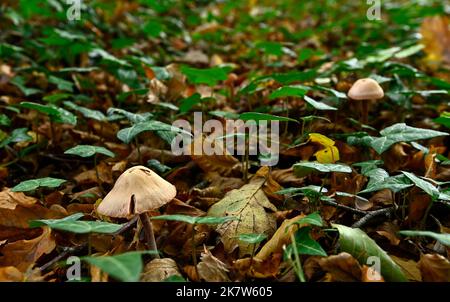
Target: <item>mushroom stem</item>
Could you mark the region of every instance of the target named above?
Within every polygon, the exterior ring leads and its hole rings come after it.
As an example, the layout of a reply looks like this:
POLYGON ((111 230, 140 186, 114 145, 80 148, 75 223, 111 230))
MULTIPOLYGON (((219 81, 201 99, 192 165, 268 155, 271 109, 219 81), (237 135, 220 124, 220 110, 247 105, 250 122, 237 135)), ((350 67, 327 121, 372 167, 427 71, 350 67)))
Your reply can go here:
MULTIPOLYGON (((145 235, 149 249, 153 251, 157 252, 157 248, 153 230, 151 221, 150 220, 147 214, 148 213, 143 213, 138 215, 142 223, 144 230, 145 235)), ((151 256, 155 258, 160 258, 158 253, 155 254, 151 256)))
POLYGON ((362 120, 361 122, 366 125, 367 125, 368 121, 369 106, 370 100, 364 100, 360 103, 362 103, 362 120))

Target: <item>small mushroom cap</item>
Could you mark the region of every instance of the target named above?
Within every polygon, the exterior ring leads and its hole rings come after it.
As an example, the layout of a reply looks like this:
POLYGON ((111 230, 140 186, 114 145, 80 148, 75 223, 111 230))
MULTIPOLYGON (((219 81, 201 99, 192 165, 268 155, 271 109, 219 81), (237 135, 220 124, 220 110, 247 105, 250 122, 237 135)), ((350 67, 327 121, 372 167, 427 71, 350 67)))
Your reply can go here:
POLYGON ((111 217, 124 218, 128 218, 136 214, 144 213, 159 208, 172 200, 176 195, 176 188, 170 183, 165 180, 152 170, 144 166, 136 166, 128 169, 120 175, 111 191, 105 197, 97 208, 99 214, 111 217))
POLYGON ((365 79, 360 79, 356 81, 350 89, 348 95, 351 99, 356 100, 375 100, 383 98, 384 92, 380 85, 374 80, 370 78, 363 78, 365 79))

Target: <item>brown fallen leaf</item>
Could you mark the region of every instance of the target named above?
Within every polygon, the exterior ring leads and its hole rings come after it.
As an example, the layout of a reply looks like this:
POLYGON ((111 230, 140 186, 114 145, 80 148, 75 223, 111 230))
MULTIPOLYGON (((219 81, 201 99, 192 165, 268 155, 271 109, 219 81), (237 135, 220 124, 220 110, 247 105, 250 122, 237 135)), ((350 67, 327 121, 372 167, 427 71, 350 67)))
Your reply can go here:
POLYGON ((90 265, 90 268, 91 282, 108 282, 108 274, 102 271, 101 269, 94 265, 90 265))
POLYGON ((406 166, 407 166, 412 157, 410 153, 412 147, 405 143, 396 143, 388 150, 382 154, 382 158, 384 162, 388 172, 393 173, 406 166))
POLYGON ((49 227, 42 227, 42 235, 30 240, 22 240, 9 243, 0 248, 0 253, 3 255, 0 259, 0 266, 14 266, 23 273, 31 266, 44 254, 50 253, 56 246, 55 240, 54 240, 49 227))
POLYGON ((13 192, 8 188, 4 188, 0 193, 0 209, 3 209, 14 210, 18 205, 26 207, 31 206, 37 202, 37 199, 32 197, 26 196, 24 193, 20 192, 13 192))
POLYGON ((263 279, 268 278, 272 278, 277 276, 279 272, 282 259, 282 253, 275 253, 277 254, 272 254, 268 257, 266 259, 262 260, 255 258, 254 257, 253 262, 251 258, 245 258, 236 260, 233 264, 233 268, 238 271, 240 275, 244 277, 247 276, 255 278, 263 279))
POLYGON ((306 177, 300 178, 294 175, 292 166, 291 168, 285 169, 280 169, 274 170, 271 174, 272 178, 276 181, 281 185, 291 186, 294 187, 298 186, 298 187, 302 186, 304 182, 306 177))
POLYGON ((22 282, 24 279, 24 274, 15 267, 13 266, 9 266, 5 267, 0 267, 0 282, 22 282))
MULTIPOLYGON (((72 178, 79 184, 82 185, 93 184, 97 184, 97 180, 96 173, 95 169, 93 169, 82 172, 72 178)), ((105 183, 112 184, 113 182, 111 170, 109 166, 104 162, 101 162, 101 163, 97 165, 100 181, 105 183)))
POLYGON ((263 189, 265 193, 271 200, 279 202, 283 202, 284 200, 284 196, 280 194, 275 193, 279 191, 284 188, 276 181, 275 181, 271 175, 269 167, 265 166, 263 167, 262 167, 257 171, 255 175, 258 177, 262 177, 266 179, 266 180, 263 186, 263 189))
POLYGON ((422 278, 421 273, 418 267, 418 263, 415 262, 415 261, 402 258, 394 256, 395 255, 390 255, 390 256, 395 263, 400 266, 402 270, 405 274, 408 279, 409 280, 414 281, 418 281, 418 282, 422 281, 422 278))
POLYGON ((410 201, 408 215, 406 222, 407 222, 409 226, 413 226, 415 224, 419 223, 423 217, 429 205, 432 201, 430 196, 417 187, 413 187, 409 193, 409 197, 410 201))
POLYGON ((242 168, 242 165, 237 158, 229 154, 226 149, 224 150, 222 146, 216 145, 214 140, 209 137, 205 139, 201 137, 194 139, 190 146, 185 147, 191 150, 191 158, 203 171, 208 172, 217 172, 221 175, 224 176, 237 175, 242 168), (212 145, 216 151, 214 155, 196 155, 195 149, 196 145, 203 146, 203 144, 212 145), (226 155, 219 155, 224 154, 226 155))
POLYGON ((450 43, 450 39, 449 18, 446 16, 432 16, 424 19, 421 26, 420 31, 422 38, 422 42, 425 46, 424 50, 427 55, 425 61, 430 67, 434 68, 438 68, 442 62, 450 65, 450 50, 448 46, 450 43))
POLYGON ((229 271, 227 265, 221 261, 217 258, 213 256, 211 252, 205 248, 203 253, 201 255, 201 262, 197 266, 198 271, 200 278, 208 282, 229 282, 230 280, 227 274, 229 271))
POLYGON ((277 253, 281 253, 283 249, 283 246, 291 242, 291 237, 290 239, 291 234, 298 230, 299 226, 292 223, 304 217, 306 215, 301 214, 291 219, 285 220, 283 222, 270 239, 261 249, 254 258, 258 260, 263 261, 270 257, 270 255, 277 253))
POLYGON ((329 273, 332 280, 330 281, 357 282, 362 280, 362 274, 361 267, 357 260, 353 256, 346 252, 342 252, 342 253, 324 258, 319 261, 320 266, 329 273))
POLYGON ((169 258, 163 258, 161 259, 154 259, 145 265, 140 281, 145 282, 160 282, 172 276, 181 276, 177 264, 173 259, 169 258))
POLYGON ((393 203, 393 192, 388 189, 384 189, 375 193, 369 200, 372 203, 376 205, 382 204, 383 205, 392 205, 393 203))
POLYGON ((218 225, 216 230, 221 236, 221 240, 224 244, 225 250, 231 253, 235 248, 239 247, 239 256, 251 255, 254 246, 253 244, 246 243, 241 241, 237 238, 239 234, 245 234, 254 233, 263 234, 270 236, 275 232, 276 226, 275 217, 269 212, 276 212, 276 208, 269 200, 262 189, 265 182, 264 178, 255 176, 250 183, 245 185, 237 190, 230 191, 223 199, 212 206, 208 211, 208 215, 217 217, 228 216, 236 216, 240 220, 234 220, 218 225))
POLYGON ((377 229, 376 233, 388 239, 391 244, 394 245, 398 245, 400 242, 400 238, 396 235, 399 230, 400 230, 398 226, 391 222, 385 222, 379 227, 377 229))
POLYGON ((419 268, 421 272, 422 278, 424 282, 450 282, 450 261, 444 257, 440 255, 436 254, 425 254, 421 255, 421 259, 418 263, 419 268))

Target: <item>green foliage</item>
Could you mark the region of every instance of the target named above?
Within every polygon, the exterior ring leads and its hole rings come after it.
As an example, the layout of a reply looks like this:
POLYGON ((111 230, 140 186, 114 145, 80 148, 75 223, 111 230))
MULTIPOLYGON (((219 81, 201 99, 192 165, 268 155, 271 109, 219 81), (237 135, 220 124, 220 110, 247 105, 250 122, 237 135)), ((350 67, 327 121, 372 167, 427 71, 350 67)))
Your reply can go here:
POLYGON ((361 265, 366 265, 369 257, 378 257, 380 261, 380 266, 381 274, 387 281, 398 282, 403 282, 408 281, 400 267, 390 258, 388 254, 377 245, 375 241, 368 236, 362 230, 353 228, 338 224, 332 224, 332 226, 338 229, 339 233, 340 250, 349 253, 358 260, 361 265))
POLYGON ((77 213, 61 219, 34 220, 29 222, 29 226, 32 228, 38 227, 46 225, 53 229, 58 230, 70 232, 78 234, 94 233, 109 234, 113 234, 121 229, 122 225, 116 224, 100 221, 80 221, 79 219, 85 215, 82 213, 77 213))
POLYGON ((186 75, 189 81, 195 84, 205 84, 211 86, 215 86, 218 82, 226 80, 230 69, 229 67, 216 67, 204 69, 200 69, 186 66, 181 66, 181 72, 186 75))
POLYGON ((68 124, 73 125, 77 125, 77 119, 75 115, 66 110, 62 108, 52 104, 48 105, 43 105, 38 103, 28 102, 21 102, 20 105, 24 108, 35 110, 40 112, 49 116, 51 120, 55 122, 68 124))
POLYGON ((423 236, 430 237, 438 241, 444 245, 450 247, 450 234, 444 233, 442 233, 442 234, 429 231, 425 231, 407 230, 403 230, 398 232, 399 234, 412 237, 415 236, 423 236))
POLYGON ((38 189, 42 187, 51 188, 56 188, 60 186, 62 184, 66 182, 66 180, 62 179, 55 178, 49 177, 44 177, 46 178, 33 179, 20 182, 20 183, 12 188, 11 191, 16 192, 23 192, 32 191, 38 189))
POLYGON ((316 162, 308 162, 304 161, 304 162, 297 163, 293 165, 294 172, 297 176, 302 177, 314 172, 331 173, 329 172, 347 173, 351 173, 352 169, 348 166, 344 164, 324 164, 316 162))
POLYGON ((97 267, 114 278, 120 281, 127 282, 135 282, 139 281, 140 275, 143 269, 142 254, 151 254, 155 251, 134 251, 112 256, 86 257, 82 257, 82 260, 88 262, 88 263, 97 267))
POLYGON ((157 216, 150 218, 153 220, 160 220, 177 221, 184 222, 190 224, 220 224, 233 220, 237 220, 237 217, 231 216, 221 217, 203 216, 205 217, 193 216, 184 215, 178 214, 174 214, 176 215, 163 215, 157 216))
POLYGON ((115 154, 109 150, 103 147, 98 146, 86 145, 79 145, 65 151, 64 153, 67 154, 76 155, 82 157, 89 157, 93 156, 97 154, 102 154, 111 157, 115 157, 115 154))

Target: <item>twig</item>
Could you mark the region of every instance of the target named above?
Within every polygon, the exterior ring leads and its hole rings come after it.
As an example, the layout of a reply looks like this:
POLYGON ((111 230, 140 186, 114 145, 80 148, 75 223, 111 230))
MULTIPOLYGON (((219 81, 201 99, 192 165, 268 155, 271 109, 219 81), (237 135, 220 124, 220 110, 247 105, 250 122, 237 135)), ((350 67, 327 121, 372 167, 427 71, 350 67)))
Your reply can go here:
POLYGON ((399 207, 395 207, 385 208, 373 211, 368 212, 366 215, 352 225, 353 228, 359 228, 365 225, 371 221, 373 219, 377 217, 382 216, 388 217, 398 209, 405 207, 403 206, 399 207))
POLYGON ((114 235, 119 235, 124 232, 126 231, 135 224, 138 219, 138 216, 134 216, 131 220, 124 224, 120 229, 113 233, 111 234, 114 235))
POLYGON ((366 211, 364 211, 354 208, 344 205, 338 203, 330 200, 321 200, 321 202, 327 205, 342 209, 347 210, 359 215, 366 215, 369 213, 366 211))
MULTIPOLYGON (((56 263, 62 259, 69 255, 77 252, 80 251, 88 245, 88 243, 84 243, 73 247, 63 247, 62 252, 59 254, 54 258, 40 267, 38 268, 42 271, 45 271, 51 267, 56 263)), ((127 230, 136 223, 136 222, 138 218, 136 215, 135 217, 126 223, 117 231, 111 234, 115 236, 119 235, 127 230)))
POLYGON ((68 255, 74 253, 83 249, 87 244, 88 243, 86 243, 72 247, 64 247, 61 253, 51 260, 45 264, 40 267, 39 266, 40 271, 44 271, 48 269, 58 262, 59 261, 64 258, 68 255))

